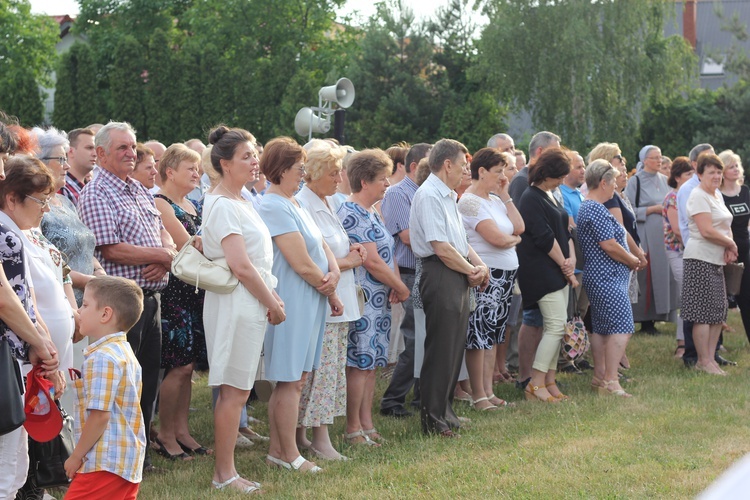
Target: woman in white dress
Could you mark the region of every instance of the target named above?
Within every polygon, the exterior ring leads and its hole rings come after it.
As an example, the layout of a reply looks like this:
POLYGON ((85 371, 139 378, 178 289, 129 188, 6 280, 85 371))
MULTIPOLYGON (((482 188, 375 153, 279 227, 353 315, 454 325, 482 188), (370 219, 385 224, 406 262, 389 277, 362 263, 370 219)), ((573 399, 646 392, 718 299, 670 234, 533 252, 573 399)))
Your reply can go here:
POLYGON ((241 195, 241 188, 260 173, 254 137, 248 131, 220 126, 210 132, 211 163, 222 179, 213 190, 206 195, 203 210, 203 222, 211 221, 203 229, 203 252, 209 260, 224 258, 240 283, 230 295, 206 292, 204 306, 204 323, 210 371, 208 384, 220 390, 214 413, 215 423, 215 467, 212 484, 216 489, 233 488, 251 494, 260 489, 260 484, 244 479, 237 473, 234 462, 234 450, 240 413, 247 400, 254 381, 262 348, 266 323, 278 324, 285 320, 284 305, 274 290, 276 281, 272 274, 272 244, 270 234, 250 202, 244 200, 241 195))

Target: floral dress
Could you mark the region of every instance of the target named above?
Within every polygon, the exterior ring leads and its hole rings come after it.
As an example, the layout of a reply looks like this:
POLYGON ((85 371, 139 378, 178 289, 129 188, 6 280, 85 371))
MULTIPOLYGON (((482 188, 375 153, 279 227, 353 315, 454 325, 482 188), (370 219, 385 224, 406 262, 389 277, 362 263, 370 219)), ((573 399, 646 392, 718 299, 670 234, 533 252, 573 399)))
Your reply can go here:
MULTIPOLYGON (((161 357, 161 368, 169 368, 183 366, 196 362, 206 365, 207 361, 206 345, 203 322, 203 312, 204 290, 195 293, 195 287, 180 280, 170 273, 169 284, 161 293, 162 352, 161 357)), ((201 224, 201 215, 192 215, 163 195, 157 194, 153 196, 166 200, 174 210, 176 216, 190 236, 196 234, 201 224)), ((196 205, 196 213, 200 213, 196 205)))
MULTIPOLYGON (((0 220, 0 257, 5 274, 10 285, 17 295, 30 318, 35 322, 36 317, 31 298, 28 282, 28 267, 24 260, 24 250, 22 238, 10 227, 4 221, 0 220)), ((15 359, 28 360, 29 345, 15 334, 4 322, 0 320, 0 340, 9 342, 15 359)), ((15 225, 7 219, 10 224, 15 225)))

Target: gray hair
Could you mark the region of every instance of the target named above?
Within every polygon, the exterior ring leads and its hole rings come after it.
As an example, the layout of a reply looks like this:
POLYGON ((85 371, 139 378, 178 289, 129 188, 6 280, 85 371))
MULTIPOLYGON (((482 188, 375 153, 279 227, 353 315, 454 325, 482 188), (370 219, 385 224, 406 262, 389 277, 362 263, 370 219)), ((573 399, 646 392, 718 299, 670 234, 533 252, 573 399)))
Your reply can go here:
POLYGON ((545 131, 541 131, 534 135, 531 140, 529 144, 529 162, 536 157, 536 150, 540 148, 545 149, 550 146, 554 142, 562 142, 559 136, 551 132, 545 131))
POLYGON ((32 133, 36 139, 39 149, 36 157, 46 163, 50 160, 43 160, 51 155, 52 150, 60 146, 65 148, 66 156, 69 146, 69 142, 66 133, 55 128, 51 127, 46 130, 38 127, 33 127, 32 133))
POLYGON ((614 181, 619 174, 618 170, 613 167, 606 159, 596 159, 587 166, 585 170, 585 181, 590 191, 599 187, 602 180, 608 183, 614 181))
POLYGON ((128 122, 119 122, 111 121, 105 125, 96 133, 95 140, 95 146, 104 148, 105 151, 108 151, 111 144, 111 132, 117 130, 131 133, 135 138, 136 134, 135 130, 128 122))
POLYGON ((713 151, 713 146, 707 143, 699 144, 692 148, 689 154, 689 158, 691 162, 697 161, 698 156, 702 153, 708 150, 713 151))
POLYGON ((509 141, 513 141, 512 137, 507 134, 503 133, 499 133, 492 136, 487 142, 487 147, 494 148, 498 148, 498 142, 502 140, 509 141))
POLYGON ((438 172, 442 169, 443 163, 447 160, 455 160, 460 153, 467 154, 468 152, 467 148, 461 143, 452 139, 442 139, 436 142, 430 151, 429 158, 429 163, 430 171, 434 173, 438 172))

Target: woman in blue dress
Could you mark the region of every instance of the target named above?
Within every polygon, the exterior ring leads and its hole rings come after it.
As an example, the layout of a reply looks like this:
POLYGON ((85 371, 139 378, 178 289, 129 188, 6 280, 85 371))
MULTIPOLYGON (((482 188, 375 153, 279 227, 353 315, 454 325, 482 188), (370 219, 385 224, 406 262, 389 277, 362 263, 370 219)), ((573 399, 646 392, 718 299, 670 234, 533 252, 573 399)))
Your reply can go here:
POLYGON ((307 472, 317 472, 321 469, 301 456, 296 443, 296 431, 301 391, 309 373, 319 365, 326 317, 326 301, 330 307, 332 316, 340 316, 343 312, 343 306, 336 293, 340 273, 335 257, 326 244, 318 227, 307 210, 301 207, 294 196, 304 175, 305 150, 292 139, 283 137, 274 139, 267 144, 260 163, 261 170, 271 183, 262 200, 259 212, 273 239, 273 274, 278 280, 277 293, 286 305, 286 320, 281 324, 268 326, 264 342, 266 378, 277 382, 269 402, 270 449, 266 459, 270 465, 307 472))
POLYGON ((375 387, 375 369, 387 366, 391 323, 391 304, 402 302, 408 298, 410 291, 401 281, 394 257, 394 241, 374 207, 377 202, 382 200, 389 185, 388 177, 392 169, 392 161, 382 150, 363 150, 352 157, 346 169, 353 194, 339 208, 337 214, 352 243, 362 244, 367 252, 367 258, 362 267, 357 268, 356 281, 363 289, 366 301, 362 317, 350 324, 347 352, 347 416, 346 439, 353 444, 375 444, 382 439, 372 422, 372 405, 375 387))
POLYGON ((589 190, 587 198, 582 204, 578 216, 578 230, 584 261, 583 285, 590 301, 593 328, 591 342, 595 366, 592 386, 598 393, 630 397, 622 388, 619 383, 617 370, 634 329, 633 316, 628 294, 630 270, 638 268, 640 260, 628 250, 625 230, 604 205, 614 194, 618 172, 608 161, 600 159, 591 163, 586 169, 585 179, 589 190))

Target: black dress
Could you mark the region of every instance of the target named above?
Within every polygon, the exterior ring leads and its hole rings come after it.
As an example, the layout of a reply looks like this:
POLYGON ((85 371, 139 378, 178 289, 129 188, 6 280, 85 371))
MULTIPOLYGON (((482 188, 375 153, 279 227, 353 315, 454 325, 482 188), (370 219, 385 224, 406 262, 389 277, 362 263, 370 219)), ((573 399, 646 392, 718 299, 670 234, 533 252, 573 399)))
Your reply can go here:
POLYGON ((750 223, 750 188, 743 184, 737 196, 729 196, 722 194, 725 204, 733 216, 731 227, 733 237, 738 249, 738 262, 743 263, 745 267, 741 283, 740 293, 735 298, 737 306, 739 307, 744 328, 750 342, 750 235, 748 229, 748 223, 750 223))

